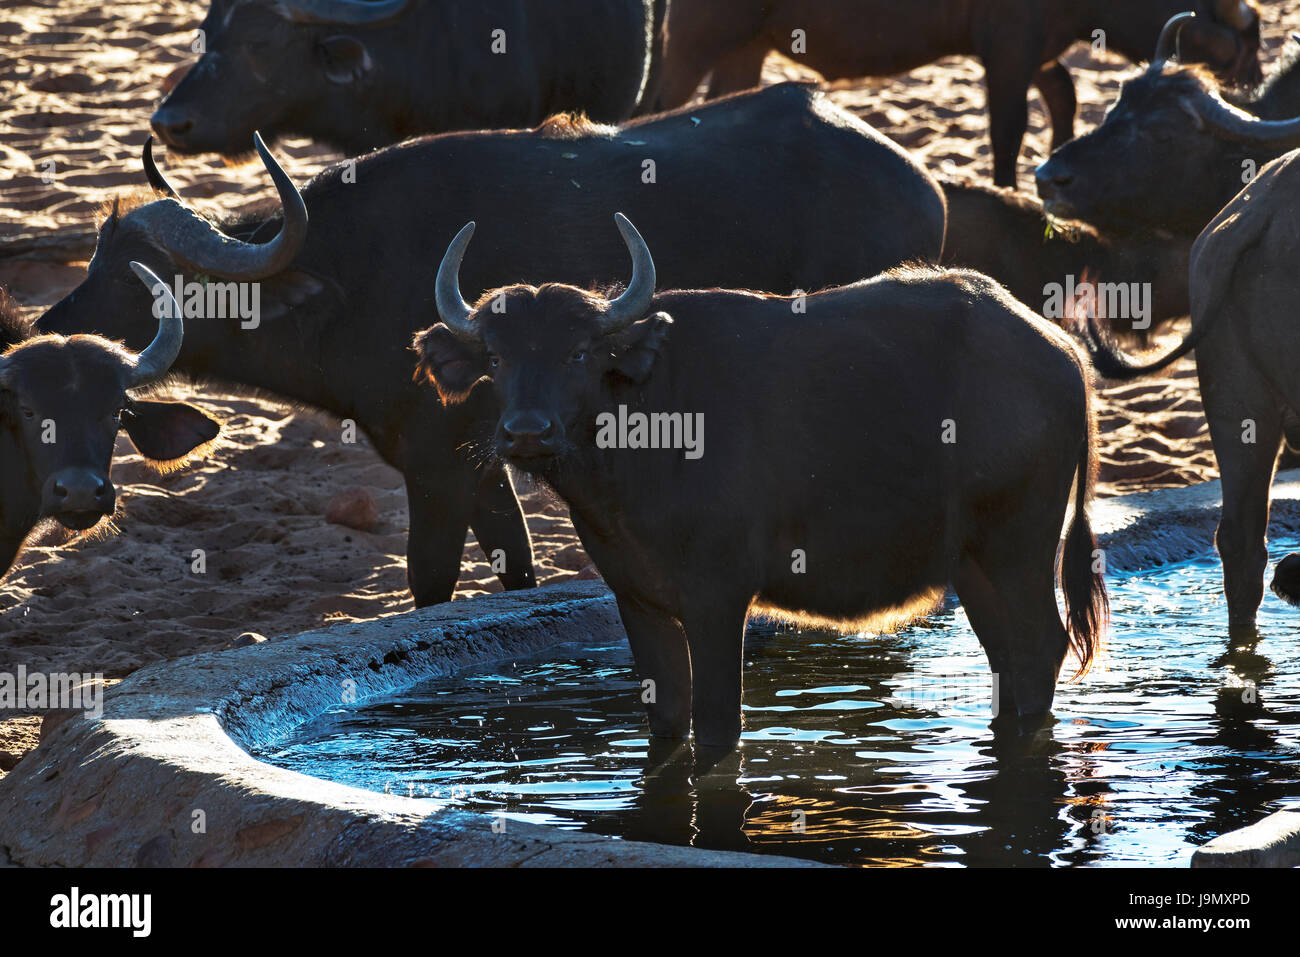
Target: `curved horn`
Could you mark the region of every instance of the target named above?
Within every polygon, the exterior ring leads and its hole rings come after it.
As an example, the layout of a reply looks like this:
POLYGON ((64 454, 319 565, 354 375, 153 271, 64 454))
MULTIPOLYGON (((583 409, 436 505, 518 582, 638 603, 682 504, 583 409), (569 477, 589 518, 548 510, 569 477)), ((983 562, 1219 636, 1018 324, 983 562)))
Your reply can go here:
POLYGON ((267 148, 259 133, 254 132, 254 144, 279 194, 283 210, 283 222, 277 235, 265 244, 245 243, 225 235, 200 216, 171 198, 160 200, 138 209, 131 214, 135 222, 142 224, 155 241, 180 261, 197 271, 228 279, 253 280, 264 278, 282 270, 293 261, 305 241, 308 224, 307 210, 299 192, 267 148))
POLYGON ((374 24, 400 15, 408 6, 410 0, 381 0, 377 2, 359 2, 355 0, 282 0, 276 7, 292 22, 361 25, 374 24))
POLYGON ((620 212, 615 214, 615 221, 631 256, 633 264, 633 275, 624 293, 610 303, 605 315, 604 327, 606 332, 612 332, 644 317, 655 291, 656 276, 653 259, 646 243, 631 222, 620 212))
POLYGON ((1192 106, 1203 121, 1212 131, 1229 140, 1251 146, 1283 151, 1300 147, 1300 117, 1282 121, 1262 120, 1230 106, 1216 95, 1207 92, 1192 101, 1192 106))
POLYGON ((1169 60, 1178 58, 1178 41, 1182 30, 1190 20, 1195 19, 1196 14, 1192 12, 1186 12, 1175 15, 1168 20, 1162 30, 1157 44, 1157 48, 1150 67, 1151 71, 1159 71, 1169 60))
POLYGON ((179 354, 183 340, 183 323, 181 309, 171 291, 155 273, 138 261, 131 261, 130 267, 155 297, 156 301, 160 299, 164 302, 157 333, 153 341, 138 357, 128 383, 128 389, 141 387, 155 382, 165 376, 179 354))
POLYGON ((145 173, 150 186, 155 190, 161 192, 174 199, 180 199, 179 194, 170 185, 155 164, 152 152, 153 136, 149 135, 144 143, 142 158, 145 173))
POLYGON ((459 271, 466 249, 475 229, 475 222, 471 221, 460 230, 450 244, 439 266, 435 286, 436 306, 441 319, 456 335, 472 339, 477 338, 477 327, 469 320, 473 310, 464 300, 459 287, 459 271))
POLYGON ((1255 11, 1243 0, 1216 0, 1215 7, 1216 19, 1238 31, 1244 31, 1255 23, 1255 11))

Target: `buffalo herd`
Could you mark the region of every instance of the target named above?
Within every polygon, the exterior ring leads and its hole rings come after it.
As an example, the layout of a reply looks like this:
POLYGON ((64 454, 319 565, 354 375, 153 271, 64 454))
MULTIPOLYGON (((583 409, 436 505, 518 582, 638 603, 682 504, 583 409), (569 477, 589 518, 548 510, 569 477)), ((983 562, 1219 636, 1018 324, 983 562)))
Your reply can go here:
MULTIPOLYGON (((410 513, 406 576, 417 607, 451 600, 470 528, 508 590, 536 586, 532 542, 512 481, 524 475, 555 492, 619 606, 654 735, 728 748, 740 737, 744 627, 752 615, 840 631, 897 626, 955 591, 999 681, 998 727, 1042 722, 1068 656, 1082 675, 1102 645, 1109 618, 1103 565, 1088 518, 1098 463, 1094 376, 1129 380, 1193 350, 1225 497, 1218 536, 1231 629, 1252 629, 1264 588, 1269 490, 1283 437, 1300 416, 1300 347, 1287 306, 1299 296, 1300 229, 1288 197, 1300 193, 1300 54, 1261 76, 1259 10, 1254 0, 940 0, 933 4, 776 0, 211 0, 194 63, 142 128, 144 190, 118 199, 103 220, 84 280, 33 322, 0 303, 0 575, 10 570, 29 534, 47 520, 84 532, 114 515, 111 455, 120 429, 151 463, 177 467, 218 440, 222 425, 190 405, 149 398, 171 376, 221 390, 252 390, 352 421, 404 478, 410 513), (776 50, 832 79, 898 73, 956 53, 978 57, 986 73, 994 185, 945 182, 809 82, 760 86, 763 61, 776 50), (175 153, 258 154, 280 200, 269 212, 215 220, 198 213, 171 187, 152 155, 155 138, 175 153), (1101 124, 1075 140, 1075 87, 1061 57, 1078 40, 1144 61, 1101 124), (1054 153, 1036 171, 1037 198, 1014 189, 1031 87, 1049 110, 1054 153), (295 185, 262 136, 309 136, 353 156, 295 185), (1065 281, 1103 280, 1135 294, 1072 323, 1047 291, 1065 281), (1192 328, 1179 346, 1155 359, 1135 355, 1158 324, 1191 314, 1192 328)), ((1300 603, 1300 557, 1283 562, 1274 589, 1300 603)))

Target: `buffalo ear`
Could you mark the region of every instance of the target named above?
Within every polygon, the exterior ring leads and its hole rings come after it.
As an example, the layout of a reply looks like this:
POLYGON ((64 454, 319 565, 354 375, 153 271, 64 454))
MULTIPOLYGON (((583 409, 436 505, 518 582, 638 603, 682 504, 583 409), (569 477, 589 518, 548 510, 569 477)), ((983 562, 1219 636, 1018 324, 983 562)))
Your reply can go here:
POLYGON ((364 44, 355 38, 347 35, 335 35, 322 40, 318 47, 318 53, 325 73, 328 79, 335 83, 344 84, 360 79, 373 65, 368 51, 364 44))
POLYGON ((637 384, 643 383, 648 379, 673 322, 671 316, 661 311, 634 323, 629 327, 613 336, 614 369, 637 384))
POLYGON ((181 403, 138 401, 131 402, 129 414, 123 416, 123 426, 137 449, 146 459, 155 464, 165 466, 179 466, 195 450, 216 439, 220 432, 220 424, 195 407, 181 403))
POLYGON ((479 345, 467 342, 454 333, 443 323, 438 323, 416 335, 411 348, 419 357, 414 376, 417 381, 426 378, 435 386, 444 404, 449 405, 463 401, 478 380, 488 374, 486 350, 479 345))

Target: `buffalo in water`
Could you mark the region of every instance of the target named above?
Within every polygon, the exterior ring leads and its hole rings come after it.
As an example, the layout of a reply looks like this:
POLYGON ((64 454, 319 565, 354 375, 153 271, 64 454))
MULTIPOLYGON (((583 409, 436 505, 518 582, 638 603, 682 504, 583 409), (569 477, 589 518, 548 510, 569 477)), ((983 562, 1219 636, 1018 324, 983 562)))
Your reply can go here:
POLYGON ((261 314, 249 321, 195 314, 175 368, 188 376, 266 392, 349 419, 369 436, 380 456, 404 474, 409 501, 408 581, 418 606, 449 600, 457 583, 468 525, 488 556, 500 555, 507 589, 534 585, 531 545, 518 503, 501 462, 474 454, 475 439, 496 422, 497 410, 487 391, 449 408, 411 380, 408 346, 415 331, 427 325, 433 294, 418 278, 447 232, 475 215, 492 219, 481 237, 486 252, 466 274, 467 285, 483 290, 517 278, 563 277, 582 284, 614 282, 624 265, 616 250, 590 238, 610 209, 627 208, 662 246, 661 271, 672 284, 688 288, 722 281, 738 287, 790 291, 853 281, 908 260, 937 260, 944 240, 944 200, 938 185, 903 150, 808 88, 789 83, 613 128, 561 115, 534 130, 448 134, 409 141, 325 171, 299 193, 258 139, 258 148, 281 197, 283 213, 212 225, 181 205, 150 161, 146 168, 157 193, 140 206, 119 209, 103 223, 85 281, 37 321, 43 332, 94 331, 135 344, 147 341, 145 292, 117 280, 128 259, 149 259, 167 278, 255 286, 261 314))
POLYGON ((1208 64, 1234 84, 1258 82, 1259 15, 1253 1, 1235 0, 939 0, 927 3, 901 3, 891 0, 807 3, 803 0, 674 0, 668 12, 668 34, 659 103, 670 108, 686 102, 711 70, 710 97, 758 85, 766 53, 775 49, 813 68, 829 79, 901 73, 950 55, 974 55, 986 68, 995 184, 1008 187, 1016 184, 1016 163, 1028 122, 1027 95, 1031 85, 1040 91, 1051 115, 1054 149, 1072 138, 1077 103, 1071 77, 1059 58, 1075 41, 1096 42, 1100 30, 1106 47, 1137 62, 1148 55, 1169 18, 1190 9, 1203 15, 1183 38, 1183 57, 1208 64))
POLYGON ((438 322, 416 338, 419 368, 451 407, 493 391, 501 410, 491 445, 510 464, 541 479, 566 501, 580 539, 614 592, 646 696, 651 733, 713 746, 731 747, 741 732, 742 646, 746 620, 752 612, 809 625, 855 630, 903 620, 932 607, 952 582, 998 678, 998 716, 1024 728, 1050 709, 1060 668, 1071 645, 1084 670, 1105 627, 1106 597, 1087 514, 1096 459, 1092 392, 1085 364, 1067 337, 978 273, 912 266, 806 298, 720 290, 656 293, 656 269, 648 245, 621 214, 615 218, 633 262, 631 281, 616 298, 557 283, 506 286, 466 303, 457 278, 474 223, 455 236, 437 272, 438 322), (1066 627, 1056 605, 1056 555, 1071 507, 1060 573, 1066 601, 1066 627))
MULTIPOLYGON (((1224 567, 1224 589, 1232 628, 1252 630, 1263 593, 1270 489, 1281 442, 1288 422, 1300 414, 1300 336, 1296 335, 1294 303, 1300 298, 1300 215, 1300 152, 1292 152, 1262 168, 1258 177, 1218 214, 1193 246, 1190 266, 1192 329, 1179 346, 1155 361, 1137 363, 1107 343, 1094 326, 1090 344, 1094 366, 1108 378, 1129 379, 1154 372, 1195 349, 1202 400, 1222 480, 1223 509, 1215 540, 1224 567)), ((1300 603, 1295 560, 1280 566, 1274 589, 1290 602, 1300 603)))
POLYGON ((650 0, 565 0, 557 4, 524 0, 214 0, 200 27, 204 48, 201 57, 162 102, 151 119, 155 134, 177 152, 247 153, 253 134, 309 136, 354 154, 424 133, 469 129, 532 126, 556 112, 580 111, 601 122, 621 122, 637 109, 650 67, 654 11, 650 0))
POLYGON ((151 401, 133 395, 164 378, 182 347, 183 325, 180 308, 156 276, 138 262, 130 266, 148 288, 160 291, 162 307, 144 311, 157 318, 155 339, 138 355, 99 336, 9 335, 15 331, 24 333, 17 313, 8 302, 0 322, 8 338, 23 340, 0 355, 0 579, 11 568, 28 534, 44 520, 53 520, 74 531, 87 531, 115 512, 115 491, 109 476, 116 435, 123 428, 145 459, 162 468, 171 468, 219 436, 219 424, 191 405, 151 401))

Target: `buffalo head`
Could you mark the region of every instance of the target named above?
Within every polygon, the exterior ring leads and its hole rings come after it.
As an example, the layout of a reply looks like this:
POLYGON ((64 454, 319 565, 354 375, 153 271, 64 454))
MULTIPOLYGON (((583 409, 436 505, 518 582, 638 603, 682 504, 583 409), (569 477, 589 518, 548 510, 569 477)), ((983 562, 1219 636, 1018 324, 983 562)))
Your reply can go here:
POLYGON ((181 152, 216 152, 231 155, 245 152, 255 126, 272 135, 296 133, 333 141, 347 150, 353 144, 337 139, 348 127, 334 127, 333 120, 361 111, 367 77, 374 65, 366 35, 375 27, 391 22, 406 10, 411 0, 277 0, 214 0, 199 29, 203 44, 200 58, 162 102, 150 120, 156 135, 168 146, 181 152))
POLYGON ((86 530, 114 511, 115 492, 109 476, 116 435, 124 427, 141 454, 154 463, 173 464, 218 436, 220 426, 197 409, 183 404, 146 401, 132 396, 165 377, 181 348, 184 328, 179 306, 159 278, 137 261, 130 267, 157 298, 150 312, 156 331, 153 342, 138 355, 111 341, 92 335, 38 335, 0 354, 0 428, 21 461, 4 462, 6 469, 22 470, 24 478, 19 480, 16 473, 3 476, 8 494, 38 502, 38 518, 52 518, 73 530, 86 530), (14 481, 25 481, 25 489, 8 488, 14 481))
POLYGON ((1111 233, 1152 230, 1196 235, 1248 179, 1249 170, 1300 144, 1300 121, 1274 122, 1261 120, 1227 103, 1198 70, 1177 66, 1182 33, 1196 18, 1183 13, 1167 23, 1153 61, 1145 71, 1124 86, 1119 99, 1096 129, 1060 147, 1036 172, 1037 187, 1047 212, 1062 218, 1083 220, 1111 233))
MULTIPOLYGON (((137 284, 124 279, 129 261, 138 260, 154 263, 170 283, 178 273, 250 283, 278 274, 294 260, 306 239, 308 214, 300 193, 269 152, 259 135, 254 134, 254 143, 280 195, 284 216, 275 235, 266 242, 244 242, 225 234, 181 203, 153 163, 148 142, 144 151, 146 175, 162 197, 121 214, 115 210, 100 227, 97 244, 85 281, 36 321, 36 332, 65 334, 92 331, 137 347, 151 336, 147 293, 137 284)), ((278 225, 272 219, 265 227, 278 225)))
POLYGON ((647 314, 655 292, 655 268, 649 249, 635 228, 622 214, 616 214, 616 223, 633 260, 632 279, 624 292, 613 299, 564 284, 516 285, 488 292, 473 307, 464 301, 459 286, 459 268, 475 224, 467 224, 453 240, 437 270, 436 301, 441 322, 416 336, 414 347, 420 358, 417 372, 431 379, 445 402, 461 401, 484 375, 491 379, 502 409, 495 436, 496 450, 520 469, 545 472, 584 438, 608 378, 642 384, 649 376, 672 321, 666 313, 647 314))

